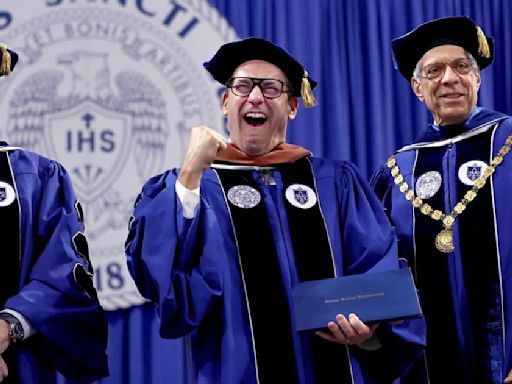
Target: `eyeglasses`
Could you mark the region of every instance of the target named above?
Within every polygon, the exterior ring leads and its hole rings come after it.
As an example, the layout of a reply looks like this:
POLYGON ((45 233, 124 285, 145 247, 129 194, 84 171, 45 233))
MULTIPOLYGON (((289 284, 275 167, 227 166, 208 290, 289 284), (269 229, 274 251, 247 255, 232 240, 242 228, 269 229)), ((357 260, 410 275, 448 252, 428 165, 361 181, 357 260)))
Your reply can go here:
POLYGON ((464 75, 469 73, 473 68, 472 62, 466 58, 461 58, 452 61, 448 63, 435 63, 424 66, 422 69, 420 77, 435 81, 440 80, 444 76, 447 66, 450 66, 455 73, 459 75, 464 75))
POLYGON ((289 85, 287 83, 277 79, 242 77, 232 77, 226 85, 227 88, 230 88, 232 93, 241 97, 248 97, 256 85, 259 87, 264 97, 270 99, 278 98, 285 90, 284 87, 289 85))

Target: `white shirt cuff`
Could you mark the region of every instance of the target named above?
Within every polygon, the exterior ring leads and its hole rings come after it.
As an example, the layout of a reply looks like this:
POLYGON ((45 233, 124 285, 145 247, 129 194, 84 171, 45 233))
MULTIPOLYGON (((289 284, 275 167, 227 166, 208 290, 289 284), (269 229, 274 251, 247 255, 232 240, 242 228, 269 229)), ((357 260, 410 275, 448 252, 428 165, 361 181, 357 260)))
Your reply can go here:
POLYGON ((183 216, 188 219, 194 218, 196 209, 199 204, 200 196, 200 187, 195 189, 191 190, 185 187, 176 179, 175 187, 176 193, 183 207, 183 216))

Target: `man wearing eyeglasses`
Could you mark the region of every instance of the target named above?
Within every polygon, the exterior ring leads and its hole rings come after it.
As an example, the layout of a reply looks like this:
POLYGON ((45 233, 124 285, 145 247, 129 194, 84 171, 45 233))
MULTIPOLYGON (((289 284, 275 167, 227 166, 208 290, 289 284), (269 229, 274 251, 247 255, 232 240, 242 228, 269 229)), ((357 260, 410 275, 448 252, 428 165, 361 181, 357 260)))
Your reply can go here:
POLYGON ((187 368, 193 382, 218 384, 291 383, 351 383, 392 382, 422 350, 421 320, 406 321, 401 324, 366 325, 354 314, 333 318, 324 331, 299 333, 294 325, 291 290, 298 282, 398 268, 395 237, 377 198, 352 164, 315 158, 305 148, 285 143, 287 123, 297 116, 299 96, 307 107, 315 105, 312 90, 316 85, 301 65, 284 50, 265 40, 251 38, 224 45, 205 66, 215 79, 226 86, 222 106, 230 133, 229 142, 206 126, 193 127, 186 154, 181 167, 150 179, 137 200, 126 246, 129 268, 142 294, 158 306, 161 336, 168 338, 186 337, 187 368))
POLYGON ((372 184, 384 203, 396 228, 403 254, 407 258, 414 273, 427 326, 427 342, 426 355, 411 372, 409 383, 512 383, 512 244, 511 240, 512 206, 509 199, 512 188, 512 157, 508 154, 512 145, 512 120, 508 115, 475 106, 481 81, 480 71, 493 63, 493 41, 468 17, 453 17, 431 21, 392 41, 397 70, 410 82, 415 94, 431 112, 434 120, 414 143, 398 150, 374 176, 372 184))

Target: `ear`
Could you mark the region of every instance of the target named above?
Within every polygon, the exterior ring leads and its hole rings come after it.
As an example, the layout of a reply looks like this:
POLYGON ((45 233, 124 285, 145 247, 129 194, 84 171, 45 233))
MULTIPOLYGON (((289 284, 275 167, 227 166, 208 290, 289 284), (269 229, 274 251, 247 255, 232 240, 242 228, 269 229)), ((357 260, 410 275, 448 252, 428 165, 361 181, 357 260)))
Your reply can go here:
POLYGON ((227 116, 228 97, 228 92, 224 92, 222 98, 222 110, 225 116, 227 116))
POLYGON ((424 97, 422 93, 421 86, 421 84, 416 78, 412 77, 411 80, 411 86, 413 91, 419 100, 422 102, 424 101, 424 97))
POLYGON ((299 106, 297 97, 293 97, 288 100, 289 111, 288 113, 288 117, 291 121, 292 120, 296 117, 298 110, 298 106, 299 106))

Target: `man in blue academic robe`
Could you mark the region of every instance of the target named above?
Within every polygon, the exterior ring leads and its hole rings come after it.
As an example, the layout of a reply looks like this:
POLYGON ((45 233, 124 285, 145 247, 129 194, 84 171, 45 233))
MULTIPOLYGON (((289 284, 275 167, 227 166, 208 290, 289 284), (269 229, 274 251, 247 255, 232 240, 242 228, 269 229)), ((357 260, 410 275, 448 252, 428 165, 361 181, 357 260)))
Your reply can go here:
POLYGON ((434 123, 428 126, 417 141, 398 150, 373 177, 372 184, 384 203, 397 231, 401 251, 413 270, 427 325, 427 341, 426 356, 418 361, 407 382, 416 383, 512 383, 512 238, 510 234, 512 215, 510 196, 512 189, 512 158, 509 154, 512 143, 512 118, 501 113, 477 107, 477 93, 481 82, 480 71, 493 62, 493 39, 485 35, 473 21, 465 16, 434 20, 393 41, 393 50, 398 70, 411 84, 414 92, 433 114, 434 123))
MULTIPOLYGON (((0 279, 0 383, 49 384, 57 382, 57 371, 75 383, 89 383, 108 375, 106 350, 107 336, 107 323, 93 286, 92 275, 80 206, 76 199, 69 175, 61 165, 40 155, 10 146, 0 141, 0 230, 2 244, 0 279)), ((7 75, 17 62, 17 54, 0 45, 2 61, 2 75, 7 75)))
POLYGON ((303 148, 285 143, 287 122, 296 116, 299 96, 303 97, 306 106, 315 105, 312 90, 316 84, 300 64, 284 50, 265 40, 251 38, 224 45, 205 66, 217 81, 226 85, 222 106, 230 132, 230 144, 218 133, 204 126, 194 127, 182 166, 149 179, 137 200, 126 245, 129 269, 142 295, 157 304, 161 335, 166 338, 186 337, 186 363, 191 381, 199 383, 248 384, 263 383, 390 383, 404 371, 423 348, 423 320, 404 321, 400 324, 367 325, 358 319, 357 314, 339 315, 326 325, 325 332, 298 332, 294 320, 292 288, 301 282, 398 268, 396 239, 378 200, 352 164, 316 158, 303 148))

